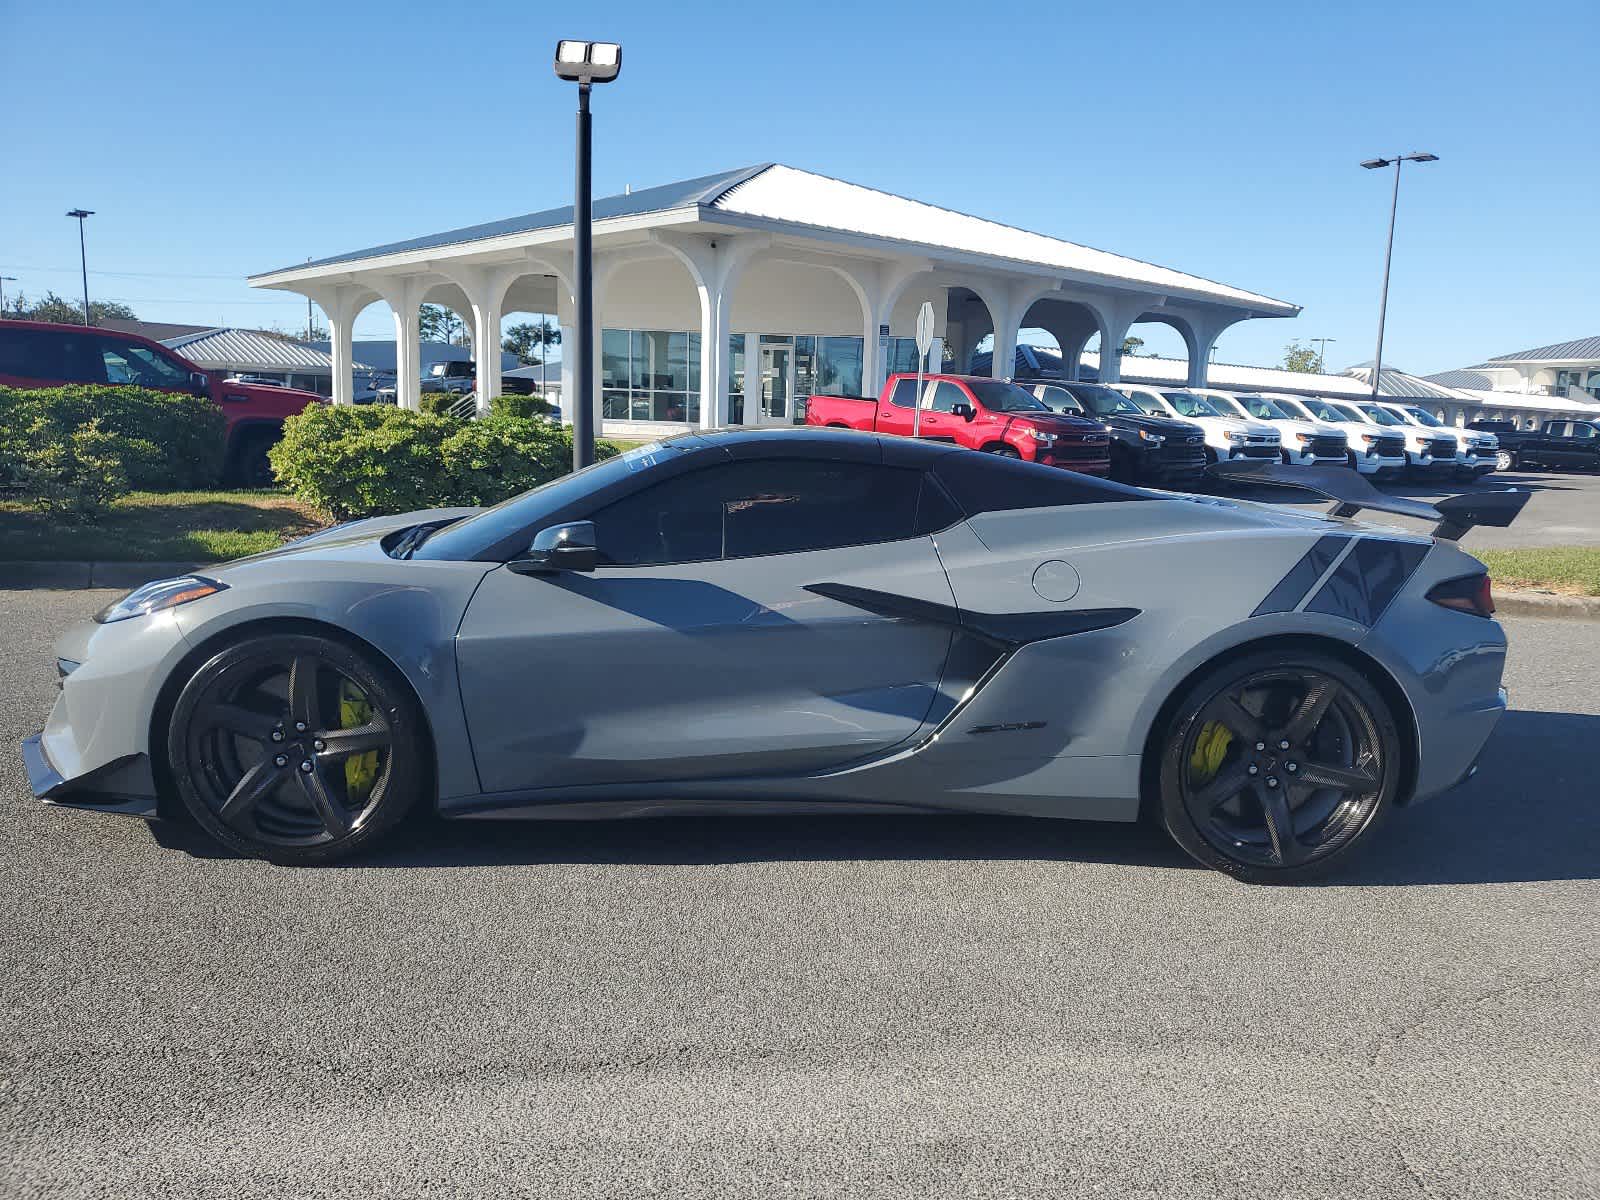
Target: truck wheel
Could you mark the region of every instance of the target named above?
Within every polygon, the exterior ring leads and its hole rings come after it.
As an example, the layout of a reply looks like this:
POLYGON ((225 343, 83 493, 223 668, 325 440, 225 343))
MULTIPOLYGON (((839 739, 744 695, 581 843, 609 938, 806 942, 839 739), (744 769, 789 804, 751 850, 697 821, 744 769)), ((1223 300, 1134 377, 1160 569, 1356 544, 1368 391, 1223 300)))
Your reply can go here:
POLYGON ((1517 466, 1517 456, 1509 450, 1502 449, 1497 452, 1496 459, 1496 468, 1501 471, 1515 470, 1517 466))
POLYGON ((1002 443, 998 444, 992 444, 984 448, 985 452, 991 453, 1000 457, 1016 459, 1020 459, 1021 455, 1014 447, 1002 443))
POLYGON ((276 481, 267 456, 268 452, 278 439, 276 432, 264 430, 256 430, 242 435, 233 450, 227 471, 228 481, 237 487, 252 488, 266 488, 274 486, 276 481))

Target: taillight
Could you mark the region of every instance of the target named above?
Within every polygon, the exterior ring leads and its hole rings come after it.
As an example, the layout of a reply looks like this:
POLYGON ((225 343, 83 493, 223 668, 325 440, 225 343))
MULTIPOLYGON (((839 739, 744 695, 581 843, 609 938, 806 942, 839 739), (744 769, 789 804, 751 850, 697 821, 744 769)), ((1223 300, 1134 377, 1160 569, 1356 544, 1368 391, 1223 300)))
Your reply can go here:
POLYGON ((1483 617, 1491 617, 1495 611, 1490 577, 1486 572, 1447 580, 1436 584, 1427 594, 1428 599, 1439 605, 1483 617))

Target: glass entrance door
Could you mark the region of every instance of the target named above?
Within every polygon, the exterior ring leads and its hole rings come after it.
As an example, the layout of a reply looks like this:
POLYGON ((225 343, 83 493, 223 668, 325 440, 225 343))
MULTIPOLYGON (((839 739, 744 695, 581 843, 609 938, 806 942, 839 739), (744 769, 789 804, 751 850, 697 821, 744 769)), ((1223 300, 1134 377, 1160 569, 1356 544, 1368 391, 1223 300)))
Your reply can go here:
POLYGON ((789 424, 794 377, 793 345, 768 344, 761 347, 760 398, 760 423, 789 424))

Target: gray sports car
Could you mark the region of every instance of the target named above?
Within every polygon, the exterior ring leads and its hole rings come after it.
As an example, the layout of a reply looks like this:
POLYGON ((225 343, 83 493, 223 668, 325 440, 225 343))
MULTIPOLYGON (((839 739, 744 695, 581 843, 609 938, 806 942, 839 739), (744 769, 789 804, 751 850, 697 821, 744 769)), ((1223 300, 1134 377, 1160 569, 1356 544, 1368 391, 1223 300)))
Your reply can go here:
POLYGON ((1328 516, 1233 500, 1153 492, 930 442, 797 428, 685 435, 626 453, 486 510, 440 510, 353 522, 214 571, 142 586, 57 644, 61 692, 44 731, 23 743, 34 792, 52 804, 154 817, 172 805, 232 850, 288 863, 328 862, 372 844, 423 804, 448 817, 589 818, 684 812, 961 811, 1162 823, 1197 860, 1249 880, 1295 880, 1341 860, 1395 805, 1440 794, 1467 776, 1503 709, 1504 644, 1483 565, 1448 542, 1474 523, 1507 524, 1527 496, 1509 491, 1428 504, 1383 497, 1351 472, 1270 467, 1251 477, 1312 487, 1336 502, 1328 516), (1350 520, 1364 506, 1439 521, 1431 538, 1350 520))

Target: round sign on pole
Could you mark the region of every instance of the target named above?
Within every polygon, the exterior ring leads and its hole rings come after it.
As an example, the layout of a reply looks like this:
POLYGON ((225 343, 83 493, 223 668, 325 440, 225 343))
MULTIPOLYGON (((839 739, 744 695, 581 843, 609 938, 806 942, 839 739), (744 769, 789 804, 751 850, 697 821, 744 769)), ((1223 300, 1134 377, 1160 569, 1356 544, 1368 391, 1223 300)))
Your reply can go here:
POLYGON ((931 347, 935 333, 935 319, 934 310, 931 302, 924 301, 918 313, 916 328, 916 342, 920 355, 925 358, 931 347))

